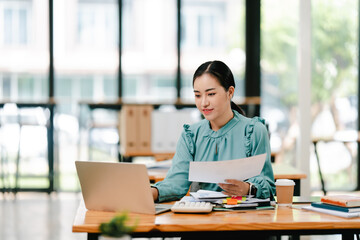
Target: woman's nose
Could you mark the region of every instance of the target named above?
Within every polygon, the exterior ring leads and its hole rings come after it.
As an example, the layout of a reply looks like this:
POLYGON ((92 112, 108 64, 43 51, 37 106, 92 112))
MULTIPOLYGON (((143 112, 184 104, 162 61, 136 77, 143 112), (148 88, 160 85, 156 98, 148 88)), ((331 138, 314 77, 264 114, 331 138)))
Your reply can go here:
POLYGON ((204 107, 208 106, 209 103, 207 97, 205 96, 202 98, 201 105, 204 107))

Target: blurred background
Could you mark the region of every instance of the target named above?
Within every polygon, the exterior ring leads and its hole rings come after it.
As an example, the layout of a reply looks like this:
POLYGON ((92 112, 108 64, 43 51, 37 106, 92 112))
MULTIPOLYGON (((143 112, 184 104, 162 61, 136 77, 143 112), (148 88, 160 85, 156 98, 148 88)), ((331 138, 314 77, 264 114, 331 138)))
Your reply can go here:
POLYGON ((235 76, 236 88, 235 101, 240 103, 249 96, 246 89, 259 88, 259 115, 266 119, 270 133, 272 150, 276 161, 296 166, 296 151, 299 134, 303 131, 309 131, 313 142, 309 144, 310 159, 301 161, 309 161, 310 169, 309 175, 311 191, 322 190, 315 150, 315 143, 327 190, 341 190, 352 191, 358 189, 358 152, 359 24, 359 2, 351 0, 311 0, 311 24, 311 89, 306 89, 311 95, 311 126, 307 129, 299 129, 299 83, 301 70, 298 66, 300 21, 300 0, 263 0, 256 10, 260 15, 260 22, 252 27, 260 29, 260 43, 256 45, 259 52, 260 85, 245 77, 247 60, 246 37, 253 32, 245 17, 253 12, 244 0, 6 0, 0 0, 0 117, 1 184, 5 188, 12 188, 17 184, 21 188, 48 188, 49 164, 49 151, 54 160, 50 165, 54 179, 53 190, 75 192, 80 191, 74 164, 74 160, 117 161, 119 153, 118 112, 108 108, 91 108, 90 103, 115 104, 121 99, 122 103, 152 103, 169 104, 177 102, 193 103, 192 74, 201 63, 210 60, 221 60, 228 64, 235 76), (341 141, 326 141, 338 137, 341 141))

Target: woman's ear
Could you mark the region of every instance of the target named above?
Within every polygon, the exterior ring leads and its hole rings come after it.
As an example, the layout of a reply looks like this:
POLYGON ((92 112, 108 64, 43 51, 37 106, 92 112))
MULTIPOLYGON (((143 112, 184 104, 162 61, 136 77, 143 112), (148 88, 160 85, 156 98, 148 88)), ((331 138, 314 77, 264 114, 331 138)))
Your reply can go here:
POLYGON ((228 90, 229 97, 231 100, 234 94, 235 88, 232 86, 230 86, 228 90))

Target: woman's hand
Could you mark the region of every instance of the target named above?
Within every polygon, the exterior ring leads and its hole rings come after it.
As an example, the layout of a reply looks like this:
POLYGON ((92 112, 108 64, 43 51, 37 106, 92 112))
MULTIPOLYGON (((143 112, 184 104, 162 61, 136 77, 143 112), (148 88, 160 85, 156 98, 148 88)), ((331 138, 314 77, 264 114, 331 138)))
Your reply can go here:
POLYGON ((233 179, 226 179, 225 182, 227 183, 220 183, 218 184, 224 191, 221 192, 223 193, 230 196, 243 196, 248 195, 249 191, 250 185, 249 183, 233 179))
POLYGON ((158 201, 158 197, 159 193, 157 188, 153 187, 151 187, 151 190, 153 198, 155 202, 158 201))

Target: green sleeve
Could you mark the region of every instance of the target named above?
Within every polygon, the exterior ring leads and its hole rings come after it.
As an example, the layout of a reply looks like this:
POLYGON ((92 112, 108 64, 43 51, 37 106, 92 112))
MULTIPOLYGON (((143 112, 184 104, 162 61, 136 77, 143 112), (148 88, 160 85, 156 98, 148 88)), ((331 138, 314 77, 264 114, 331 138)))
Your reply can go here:
POLYGON ((159 194, 159 202, 169 201, 173 200, 177 200, 185 196, 189 189, 191 182, 188 181, 188 177, 189 165, 190 161, 193 161, 193 157, 194 145, 192 142, 191 136, 189 136, 189 132, 183 131, 179 140, 177 144, 176 152, 173 158, 171 167, 167 174, 166 178, 162 181, 155 184, 154 187, 158 188, 159 194))
POLYGON ((260 175, 251 178, 246 181, 253 183, 256 186, 257 190, 256 198, 267 198, 271 197, 275 195, 275 190, 274 177, 272 168, 271 163, 271 152, 268 132, 264 124, 260 122, 255 122, 252 135, 251 136, 251 154, 252 156, 261 154, 266 153, 267 155, 264 166, 260 175))

